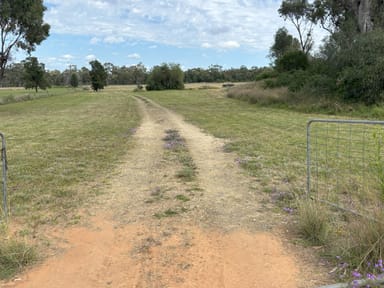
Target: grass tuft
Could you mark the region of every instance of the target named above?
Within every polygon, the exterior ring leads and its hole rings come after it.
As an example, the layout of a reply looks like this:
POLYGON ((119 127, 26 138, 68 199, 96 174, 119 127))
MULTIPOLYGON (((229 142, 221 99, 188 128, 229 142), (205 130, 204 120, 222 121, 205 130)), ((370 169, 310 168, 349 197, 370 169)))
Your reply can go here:
POLYGON ((325 207, 320 204, 320 203, 310 199, 302 199, 298 200, 297 207, 298 214, 297 223, 297 232, 306 240, 313 245, 323 245, 329 242, 330 229, 329 220, 329 214, 325 207))
POLYGON ((26 267, 36 262, 37 258, 37 254, 34 248, 29 246, 23 242, 19 242, 15 240, 0 240, 0 279, 8 279, 21 271, 26 267))

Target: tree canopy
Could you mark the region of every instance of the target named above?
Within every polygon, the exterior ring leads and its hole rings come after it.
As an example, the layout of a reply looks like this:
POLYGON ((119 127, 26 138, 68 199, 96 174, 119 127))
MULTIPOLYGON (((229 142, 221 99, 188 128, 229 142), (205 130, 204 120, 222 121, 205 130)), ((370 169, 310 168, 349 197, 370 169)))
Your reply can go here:
POLYGON ((38 88, 45 90, 48 86, 48 84, 47 80, 45 76, 46 75, 45 68, 44 64, 40 63, 36 57, 28 57, 24 62, 24 85, 26 89, 31 88, 35 89, 36 93, 38 90, 38 88))
POLYGON ((184 74, 180 67, 180 65, 176 64, 165 64, 161 64, 163 65, 153 67, 148 77, 146 89, 149 90, 155 90, 176 89, 184 89, 184 74))
POLYGON ((49 36, 50 25, 43 22, 43 15, 46 8, 43 4, 43 0, 2 0, 0 3, 0 31, 1 35, 0 40, 0 81, 4 76, 5 68, 11 57, 11 53, 13 49, 22 49, 29 53, 35 50, 36 45, 38 45, 49 36))
POLYGON ((90 62, 91 67, 91 71, 89 72, 91 80, 91 85, 93 90, 97 92, 98 90, 103 89, 107 84, 107 79, 108 75, 106 70, 102 64, 98 61, 94 60, 90 62))

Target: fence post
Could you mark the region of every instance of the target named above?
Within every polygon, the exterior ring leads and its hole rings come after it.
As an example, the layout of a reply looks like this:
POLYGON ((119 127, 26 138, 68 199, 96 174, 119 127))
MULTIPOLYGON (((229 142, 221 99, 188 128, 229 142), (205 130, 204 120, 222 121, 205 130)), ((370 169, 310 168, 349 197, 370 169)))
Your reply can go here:
POLYGON ((1 145, 1 158, 0 156, 2 163, 2 176, 3 204, 3 209, 5 220, 6 221, 7 221, 8 213, 7 191, 7 165, 6 146, 5 137, 0 131, 1 145))

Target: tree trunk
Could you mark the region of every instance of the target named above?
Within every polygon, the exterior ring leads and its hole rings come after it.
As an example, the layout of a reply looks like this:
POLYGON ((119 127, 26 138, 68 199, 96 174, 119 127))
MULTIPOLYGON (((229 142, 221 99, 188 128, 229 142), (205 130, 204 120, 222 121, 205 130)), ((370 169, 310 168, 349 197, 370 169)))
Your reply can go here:
POLYGON ((352 4, 358 23, 359 29, 361 33, 365 33, 370 31, 373 30, 373 12, 375 12, 371 10, 372 6, 372 0, 352 0, 352 4))

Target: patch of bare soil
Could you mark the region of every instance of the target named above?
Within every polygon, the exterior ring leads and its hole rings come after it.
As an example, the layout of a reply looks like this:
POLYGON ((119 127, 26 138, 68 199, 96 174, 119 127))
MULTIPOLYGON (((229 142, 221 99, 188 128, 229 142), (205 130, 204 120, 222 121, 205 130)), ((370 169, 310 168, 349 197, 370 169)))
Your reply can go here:
POLYGON ((65 240, 57 243, 60 252, 8 283, 3 283, 2 287, 56 288, 65 287, 230 287, 316 287, 324 275, 297 255, 292 245, 272 231, 273 218, 261 203, 265 202, 250 179, 244 175, 235 162, 235 156, 222 151, 223 141, 203 133, 197 128, 184 122, 178 115, 146 99, 137 99, 143 115, 143 122, 135 135, 135 148, 128 151, 126 157, 105 186, 105 192, 96 205, 88 211, 90 215, 80 226, 50 232, 51 236, 65 240), (165 130, 176 129, 185 140, 186 145, 196 167, 197 175, 191 182, 176 176, 184 164, 164 147, 165 130))

